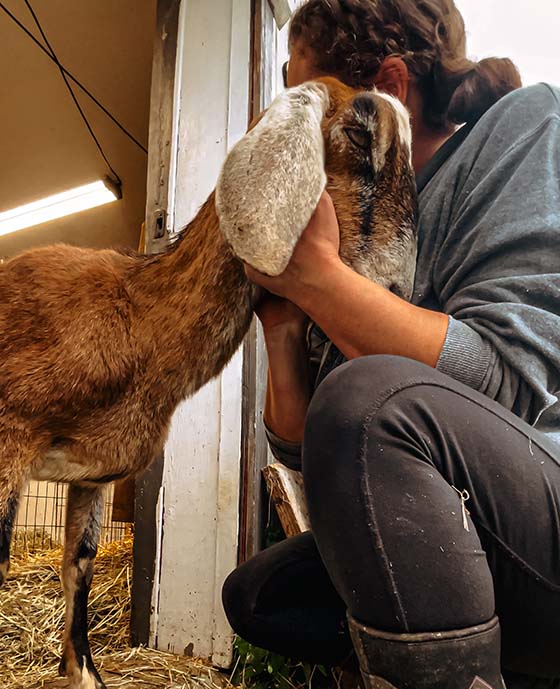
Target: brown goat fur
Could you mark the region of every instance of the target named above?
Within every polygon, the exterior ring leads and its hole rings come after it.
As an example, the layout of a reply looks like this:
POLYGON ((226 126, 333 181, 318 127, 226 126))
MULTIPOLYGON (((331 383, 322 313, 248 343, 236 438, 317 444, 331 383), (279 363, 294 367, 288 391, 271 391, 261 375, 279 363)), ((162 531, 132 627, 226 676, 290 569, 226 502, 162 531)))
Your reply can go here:
MULTIPOLYGON (((162 450, 174 408, 223 369, 242 341, 250 323, 258 289, 247 281, 241 262, 233 254, 221 232, 212 194, 192 221, 166 253, 152 258, 113 251, 81 249, 62 245, 29 250, 0 265, 0 574, 5 577, 9 564, 9 543, 15 510, 22 487, 30 477, 70 483, 63 579, 67 603, 64 655, 61 670, 69 676, 72 689, 104 687, 92 661, 87 638, 87 600, 98 537, 102 487, 105 483, 141 471, 162 450)), ((378 95, 365 94, 375 102, 356 110, 357 92, 331 79, 323 79, 331 102, 323 122, 328 184, 341 226, 341 257, 357 271, 390 287, 398 281, 397 270, 413 271, 415 206, 414 187, 406 129, 390 102, 378 95)), ((401 292, 406 293, 411 280, 407 277, 401 292)))

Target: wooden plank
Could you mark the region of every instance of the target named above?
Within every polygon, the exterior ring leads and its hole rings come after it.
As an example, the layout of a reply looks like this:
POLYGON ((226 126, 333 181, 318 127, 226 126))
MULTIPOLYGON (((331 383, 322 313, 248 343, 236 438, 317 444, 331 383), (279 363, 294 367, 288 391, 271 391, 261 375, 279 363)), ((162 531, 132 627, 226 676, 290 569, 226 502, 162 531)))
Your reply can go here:
MULTIPOLYGON (((238 563, 241 456, 243 420, 243 373, 245 348, 241 347, 231 365, 226 368, 221 377, 220 444, 219 469, 217 493, 216 540, 216 564, 214 578, 214 606, 212 662, 219 667, 228 667, 232 661, 234 635, 225 614, 222 603, 222 589, 225 579, 238 563)), ((226 139, 226 149, 230 150, 246 133, 249 117, 250 81, 250 38, 248 29, 251 23, 251 3, 247 0, 232 0, 230 39, 229 103, 226 139)))
MULTIPOLYGON (((163 221, 167 212, 173 129, 173 106, 180 0, 157 0, 152 77, 148 155, 146 218, 143 239, 147 253, 156 253, 166 248, 168 241, 168 231, 163 221), (158 218, 162 220, 161 228, 158 218)), ((158 525, 157 518, 163 471, 163 456, 159 456, 152 464, 135 482, 135 501, 134 514, 135 530, 133 580, 132 585, 131 638, 133 645, 147 645, 150 640, 150 627, 152 620, 152 603, 157 594, 157 576, 160 568, 156 563, 161 531, 158 525)))
MULTIPOLYGON (((224 579, 237 563, 240 468, 243 350, 240 349, 223 373, 182 404, 174 415, 165 451, 163 515, 164 524, 158 598, 154 635, 158 649, 209 658, 217 665, 226 666, 231 662, 233 636, 221 606, 221 589, 224 579)), ((250 0, 183 0, 180 23, 178 78, 174 104, 176 130, 170 191, 173 195, 172 229, 183 228, 195 214, 213 188, 228 149, 245 133, 248 121, 249 86, 250 0)))
POLYGON ((287 537, 295 536, 311 529, 305 497, 302 474, 294 471, 277 462, 264 467, 263 473, 270 496, 278 514, 280 522, 287 537))
POLYGON ((154 585, 157 581, 156 558, 160 536, 157 517, 163 470, 163 457, 158 457, 147 470, 137 477, 135 485, 136 498, 135 503, 135 532, 133 551, 133 576, 131 606, 131 641, 133 646, 148 645, 150 641, 150 628, 152 613, 152 602, 154 595, 154 585))
MULTIPOLYGON (((266 382, 266 354, 264 350, 262 332, 258 322, 255 318, 244 342, 242 447, 241 452, 241 493, 239 549, 239 562, 244 562, 262 549, 266 514, 267 496, 261 473, 262 468, 268 463, 268 453, 266 439, 262 433, 262 415, 266 382)), ((251 0, 251 56, 249 114, 250 121, 260 114, 267 103, 263 94, 263 72, 270 56, 268 51, 266 57, 263 45, 264 33, 263 26, 271 21, 271 16, 266 0, 251 0)))
POLYGON ((262 422, 266 388, 266 377, 267 363, 261 328, 255 319, 244 344, 244 361, 243 378, 244 384, 241 465, 241 488, 239 562, 247 560, 262 549, 264 532, 268 510, 266 489, 263 482, 261 471, 268 461, 268 446, 262 422))
POLYGON ((111 521, 115 522, 134 523, 135 486, 136 480, 134 476, 115 483, 111 513, 111 521))

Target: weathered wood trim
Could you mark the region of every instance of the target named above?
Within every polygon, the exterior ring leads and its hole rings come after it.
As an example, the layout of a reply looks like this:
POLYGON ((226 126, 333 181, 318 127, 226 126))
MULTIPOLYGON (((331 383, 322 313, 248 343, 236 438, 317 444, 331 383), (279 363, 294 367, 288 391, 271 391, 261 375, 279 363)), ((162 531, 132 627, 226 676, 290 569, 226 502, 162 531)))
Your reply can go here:
POLYGON ((261 112, 261 73, 262 51, 262 21, 263 9, 262 11, 263 0, 251 0, 251 27, 250 46, 251 60, 250 71, 251 75, 250 80, 250 90, 249 111, 250 121, 261 112))
POLYGON ((271 499, 275 507, 284 532, 287 537, 292 537, 311 529, 304 490, 302 474, 288 468, 280 463, 276 462, 265 467, 263 473, 271 499))
POLYGON ((262 423, 262 413, 264 406, 266 371, 266 357, 259 326, 255 319, 244 343, 242 427, 241 470, 241 487, 239 561, 243 562, 261 550, 263 546, 263 538, 267 515, 267 495, 261 472, 268 462, 268 447, 262 423))
POLYGON ((168 225, 167 221, 171 159, 173 148, 173 108, 176 68, 178 25, 181 0, 158 0, 157 5, 156 30, 152 71, 152 80, 150 113, 148 155, 146 218, 146 245, 147 253, 155 253, 165 250, 168 240, 168 225))
MULTIPOLYGON (((241 471, 240 465, 243 427, 243 375, 245 347, 236 354, 240 366, 229 365, 223 373, 221 379, 220 467, 217 492, 216 541, 216 562, 214 584, 214 616, 212 632, 213 644, 212 662, 219 667, 229 667, 233 659, 233 632, 226 617, 222 602, 222 584, 238 562, 240 513, 241 471), (234 480, 236 485, 234 491, 231 484, 234 480)), ((231 149, 246 132, 249 123, 251 42, 248 33, 251 22, 251 3, 246 0, 232 0, 230 44, 229 103, 227 130, 227 150, 231 149)))
MULTIPOLYGON (((157 6, 152 75, 148 155, 147 192, 145 235, 147 253, 158 253, 166 248, 168 240, 168 230, 166 220, 169 198, 169 183, 173 129, 173 104, 175 81, 178 25, 181 0, 158 0, 157 6), (159 218, 164 223, 159 229, 159 218)), ((131 638, 133 645, 148 645, 150 638, 150 625, 156 575, 156 557, 160 532, 157 525, 157 512, 163 472, 163 455, 154 461, 150 468, 136 479, 135 494, 135 527, 131 622, 131 638)))
MULTIPOLYGON (((244 343, 242 467, 241 514, 239 560, 244 561, 261 550, 263 545, 264 530, 269 514, 269 501, 262 473, 270 458, 262 419, 266 389, 267 360, 261 326, 255 321, 244 343)), ((286 40, 288 26, 279 32, 268 0, 252 0, 251 70, 250 119, 254 118, 271 103, 281 86, 281 65, 287 57, 286 40)), ((296 0, 289 0, 293 10, 296 0)))
MULTIPOLYGON (((266 462, 266 455, 263 460, 263 449, 257 446, 257 431, 259 423, 258 402, 258 360, 257 351, 258 325, 255 318, 243 344, 243 389, 242 414, 241 477, 239 546, 238 560, 242 562, 258 552, 262 546, 262 536, 264 528, 263 505, 266 497, 260 471, 266 462)), ((249 119, 254 119, 262 110, 263 99, 261 94, 263 53, 262 42, 262 30, 265 0, 251 0, 251 40, 250 47, 251 59, 250 74, 249 119)))
POLYGON ((131 642, 133 646, 146 645, 150 643, 150 627, 153 608, 152 601, 157 594, 154 590, 154 583, 157 579, 156 564, 160 560, 156 556, 159 549, 160 533, 158 526, 158 505, 161 489, 163 470, 163 457, 158 457, 147 470, 137 477, 135 488, 135 520, 133 554, 133 575, 131 605, 131 642))

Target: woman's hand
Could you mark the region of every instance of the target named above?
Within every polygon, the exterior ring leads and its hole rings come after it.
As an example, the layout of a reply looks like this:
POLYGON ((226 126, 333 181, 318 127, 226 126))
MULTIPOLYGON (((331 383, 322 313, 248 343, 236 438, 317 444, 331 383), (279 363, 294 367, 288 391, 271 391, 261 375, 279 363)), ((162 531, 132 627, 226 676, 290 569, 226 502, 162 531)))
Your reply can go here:
POLYGON ((255 308, 255 313, 261 322, 265 335, 274 331, 281 330, 290 330, 297 334, 303 334, 308 318, 306 314, 296 305, 287 299, 278 296, 270 292, 265 291, 261 299, 255 308))
POLYGON ((306 287, 319 281, 323 272, 327 270, 334 263, 340 262, 339 254, 340 237, 338 223, 333 203, 329 194, 325 190, 320 199, 318 205, 308 225, 297 243, 289 263, 283 273, 275 277, 265 275, 245 264, 245 270, 247 277, 264 288, 269 292, 297 304, 299 299, 303 296, 306 287))

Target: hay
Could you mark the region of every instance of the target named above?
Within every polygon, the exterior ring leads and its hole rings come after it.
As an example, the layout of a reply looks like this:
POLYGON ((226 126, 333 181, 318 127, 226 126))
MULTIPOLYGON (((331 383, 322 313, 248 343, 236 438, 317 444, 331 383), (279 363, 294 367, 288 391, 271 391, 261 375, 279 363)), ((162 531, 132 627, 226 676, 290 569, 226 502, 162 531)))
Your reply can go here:
POLYGON ((11 540, 11 545, 12 559, 20 560, 27 557, 31 554, 39 551, 52 550, 61 547, 61 544, 48 532, 44 530, 16 529, 11 540))
MULTIPOLYGON (((207 689, 233 689, 227 678, 200 661, 143 648, 136 648, 95 659, 108 689, 116 689, 124 687, 128 689, 207 689)), ((65 689, 68 685, 68 680, 57 678, 54 673, 50 676, 32 684, 16 685, 27 689, 65 689)))
MULTIPOLYGON (((90 597, 90 639, 93 655, 108 687, 179 689, 196 686, 211 689, 224 686, 223 677, 198 661, 145 649, 129 649, 130 595, 132 568, 132 536, 124 540, 100 546, 96 563, 94 580, 90 597)), ((30 689, 67 687, 67 681, 57 677, 58 660, 61 654, 61 643, 64 620, 64 602, 59 575, 63 549, 59 546, 41 553, 27 554, 14 560, 8 580, 0 591, 0 688, 5 689, 30 689)))

